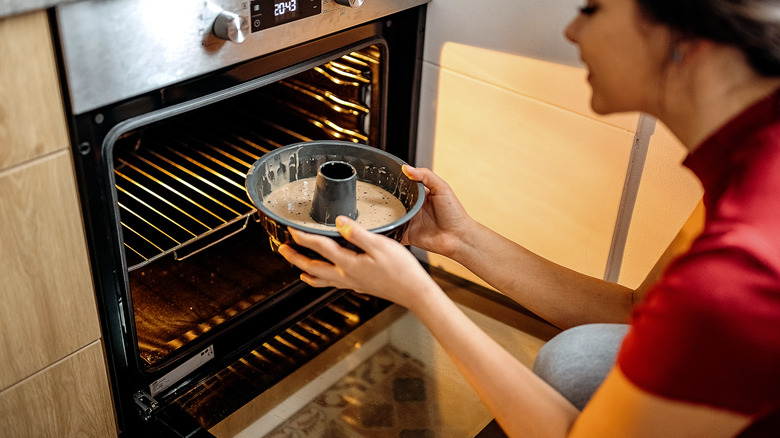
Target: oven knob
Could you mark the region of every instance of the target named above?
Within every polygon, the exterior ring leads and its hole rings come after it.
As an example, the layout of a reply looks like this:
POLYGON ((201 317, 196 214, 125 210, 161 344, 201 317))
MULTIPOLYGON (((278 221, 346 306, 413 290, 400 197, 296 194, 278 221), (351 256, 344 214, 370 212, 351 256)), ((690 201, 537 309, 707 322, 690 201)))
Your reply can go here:
POLYGON ((364 0, 334 0, 336 1, 336 3, 353 8, 357 8, 361 6, 362 5, 364 0))
POLYGON ((213 25, 213 32, 218 37, 236 43, 240 43, 244 41, 249 33, 249 21, 244 17, 234 13, 222 10, 216 18, 213 25))

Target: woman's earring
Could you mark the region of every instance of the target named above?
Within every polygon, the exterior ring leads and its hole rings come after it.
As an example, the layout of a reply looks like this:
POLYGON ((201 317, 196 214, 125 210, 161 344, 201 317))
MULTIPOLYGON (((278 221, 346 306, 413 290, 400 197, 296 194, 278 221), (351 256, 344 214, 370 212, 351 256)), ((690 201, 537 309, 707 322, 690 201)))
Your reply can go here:
POLYGON ((683 60, 683 55, 680 49, 675 48, 672 52, 671 56, 672 60, 672 62, 676 64, 680 64, 683 60))

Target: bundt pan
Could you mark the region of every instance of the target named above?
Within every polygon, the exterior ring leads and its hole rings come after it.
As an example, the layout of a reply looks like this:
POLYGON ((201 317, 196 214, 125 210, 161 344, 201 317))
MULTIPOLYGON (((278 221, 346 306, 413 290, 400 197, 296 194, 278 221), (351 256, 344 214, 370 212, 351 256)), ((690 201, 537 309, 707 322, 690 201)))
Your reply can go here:
POLYGON ((246 179, 246 191, 251 201, 256 207, 262 226, 269 236, 272 249, 276 252, 281 244, 288 244, 300 252, 312 257, 317 257, 314 253, 294 243, 288 231, 288 227, 315 234, 331 237, 344 247, 357 250, 354 246, 345 240, 336 230, 321 230, 294 223, 280 217, 268 209, 263 202, 266 196, 276 189, 290 182, 305 178, 316 177, 321 164, 331 161, 341 161, 351 164, 357 172, 357 179, 381 187, 396 196, 406 208, 407 212, 402 218, 383 226, 369 230, 400 241, 409 221, 421 209, 424 199, 424 187, 422 183, 411 180, 402 172, 402 165, 407 164, 395 156, 376 148, 344 141, 326 140, 319 140, 292 144, 275 150, 264 155, 253 164, 248 171, 246 179))

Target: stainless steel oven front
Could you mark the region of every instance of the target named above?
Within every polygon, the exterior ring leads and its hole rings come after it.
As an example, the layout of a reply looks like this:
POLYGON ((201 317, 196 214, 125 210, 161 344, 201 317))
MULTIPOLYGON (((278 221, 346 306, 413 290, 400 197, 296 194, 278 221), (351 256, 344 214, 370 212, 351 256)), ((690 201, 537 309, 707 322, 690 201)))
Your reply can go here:
POLYGON ((120 433, 130 436, 211 436, 208 430, 389 306, 386 302, 341 290, 315 290, 298 281, 297 272, 274 252, 255 220, 256 212, 243 190, 247 168, 264 153, 290 143, 322 139, 346 140, 382 148, 409 162, 414 156, 426 3, 422 0, 288 0, 202 1, 106 0, 69 3, 56 8, 51 19, 56 31, 75 162, 120 433))

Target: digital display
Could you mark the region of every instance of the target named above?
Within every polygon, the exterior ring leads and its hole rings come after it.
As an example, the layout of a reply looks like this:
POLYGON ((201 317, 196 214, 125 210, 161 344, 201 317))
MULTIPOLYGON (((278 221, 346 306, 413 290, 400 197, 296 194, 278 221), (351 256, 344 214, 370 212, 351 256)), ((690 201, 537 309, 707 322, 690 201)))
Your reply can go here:
POLYGON ((251 31, 255 32, 291 22, 297 20, 316 15, 321 13, 322 4, 322 0, 250 0, 250 9, 251 31))
POLYGON ((298 14, 297 0, 282 0, 280 1, 274 0, 274 13, 275 21, 287 21, 285 20, 296 18, 298 14))

